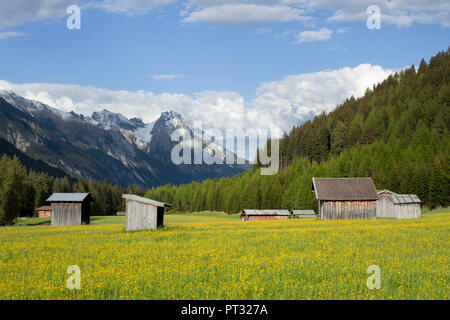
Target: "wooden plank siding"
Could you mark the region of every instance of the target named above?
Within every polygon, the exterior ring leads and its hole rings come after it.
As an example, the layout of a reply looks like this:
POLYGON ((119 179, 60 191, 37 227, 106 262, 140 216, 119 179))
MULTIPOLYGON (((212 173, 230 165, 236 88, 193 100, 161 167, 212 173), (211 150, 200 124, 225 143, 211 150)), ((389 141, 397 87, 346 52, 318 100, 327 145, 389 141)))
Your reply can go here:
POLYGON ((164 224, 164 219, 165 207, 170 207, 170 204, 165 203, 146 198, 141 197, 134 195, 125 194, 121 196, 126 202, 126 231, 156 230, 156 229, 164 224))
POLYGON ((389 198, 390 197, 381 196, 377 202, 377 217, 382 218, 412 219, 419 218, 421 217, 421 211, 420 204, 418 203, 394 204, 389 198))
POLYGON ((329 201, 319 200, 319 218, 325 220, 350 219, 376 219, 377 217, 376 208, 377 210, 376 201, 329 201))
POLYGON ((60 226, 81 225, 82 223, 82 203, 59 202, 61 203, 54 202, 56 203, 52 203, 51 226, 60 226))
POLYGON ((377 217, 384 218, 395 218, 394 207, 393 203, 386 197, 380 197, 377 201, 377 217))
POLYGON ((158 226, 163 226, 164 209, 163 207, 159 207, 152 205, 131 200, 126 202, 126 231, 154 230, 156 230, 158 226))
POLYGON ((41 218, 46 218, 51 217, 51 212, 53 211, 38 211, 38 217, 41 218))

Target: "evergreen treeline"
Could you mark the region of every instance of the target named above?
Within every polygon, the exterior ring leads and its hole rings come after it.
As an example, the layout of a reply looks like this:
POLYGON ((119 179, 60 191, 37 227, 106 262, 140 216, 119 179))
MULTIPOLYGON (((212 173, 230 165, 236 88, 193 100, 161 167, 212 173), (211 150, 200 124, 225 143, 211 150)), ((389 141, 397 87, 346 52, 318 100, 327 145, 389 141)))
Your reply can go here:
POLYGON ((84 193, 91 193, 94 200, 92 204, 91 215, 114 215, 118 211, 125 211, 125 203, 122 198, 122 194, 127 193, 139 195, 143 195, 143 191, 136 185, 125 189, 117 185, 113 185, 106 182, 94 182, 82 179, 76 180, 67 177, 57 178, 50 176, 46 173, 38 173, 32 170, 27 170, 21 163, 17 157, 10 158, 4 154, 0 159, 0 224, 12 225, 17 217, 29 217, 34 215, 34 209, 43 205, 47 205, 46 200, 52 193, 56 192, 69 193, 67 192, 84 193))
POLYGON ((249 172, 232 178, 210 180, 177 187, 169 185, 149 190, 145 196, 158 200, 172 203, 176 209, 182 211, 215 210, 233 213, 245 208, 317 208, 311 189, 311 177, 339 177, 372 176, 377 189, 388 189, 398 193, 416 193, 424 204, 430 207, 448 206, 450 199, 449 191, 450 157, 450 50, 438 54, 427 64, 423 58, 417 71, 414 66, 390 76, 371 90, 367 90, 363 97, 356 99, 352 97, 328 114, 317 115, 314 119, 294 128, 280 140, 280 150, 282 169, 276 176, 260 176, 258 166, 249 172))
POLYGON ((387 142, 392 139, 399 139, 407 142, 414 132, 422 128, 435 129, 440 136, 447 136, 450 129, 450 48, 446 52, 442 52, 431 58, 429 64, 422 60, 417 71, 414 66, 390 76, 371 90, 368 89, 363 97, 358 99, 351 97, 327 115, 322 114, 298 127, 294 127, 290 133, 280 140, 280 152, 283 164, 287 166, 297 157, 306 157, 312 161, 320 162, 326 160, 331 156, 338 156, 345 150, 358 145, 370 144, 378 141, 387 142))

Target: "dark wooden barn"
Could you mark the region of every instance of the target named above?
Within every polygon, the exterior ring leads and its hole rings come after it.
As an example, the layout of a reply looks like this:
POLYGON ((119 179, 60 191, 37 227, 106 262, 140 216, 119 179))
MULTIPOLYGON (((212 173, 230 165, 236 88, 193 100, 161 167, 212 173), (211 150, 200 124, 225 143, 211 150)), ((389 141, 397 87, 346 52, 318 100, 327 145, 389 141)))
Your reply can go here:
POLYGON ((255 220, 288 220, 290 217, 290 212, 287 210, 260 210, 248 209, 244 209, 241 215, 242 221, 255 220))
POLYGON ((47 199, 47 202, 51 202, 52 211, 51 216, 51 226, 66 226, 86 224, 90 224, 90 205, 92 198, 89 193, 55 193, 47 199))
POLYGON ((377 219, 376 206, 378 197, 375 187, 371 178, 312 178, 312 192, 314 192, 318 203, 318 213, 319 219, 327 220, 344 219, 377 219))
POLYGON ((171 206, 169 204, 133 195, 126 194, 121 196, 126 200, 126 231, 151 230, 156 230, 158 226, 163 226, 165 208, 171 206))

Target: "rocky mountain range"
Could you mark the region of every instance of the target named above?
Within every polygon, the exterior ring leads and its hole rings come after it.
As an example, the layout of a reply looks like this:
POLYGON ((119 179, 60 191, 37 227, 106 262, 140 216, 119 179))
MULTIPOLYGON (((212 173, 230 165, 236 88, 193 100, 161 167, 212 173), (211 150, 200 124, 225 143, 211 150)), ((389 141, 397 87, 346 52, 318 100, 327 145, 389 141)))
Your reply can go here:
POLYGON ((175 165, 171 160, 171 151, 177 142, 171 141, 171 136, 174 131, 180 129, 190 133, 193 138, 193 147, 217 153, 225 158, 226 151, 202 137, 195 136, 194 131, 183 119, 181 115, 173 111, 164 112, 154 123, 145 123, 139 118, 129 119, 119 113, 114 113, 105 109, 87 116, 73 112, 64 112, 37 101, 26 99, 10 91, 0 91, 0 136, 18 150, 32 159, 41 160, 49 166, 61 170, 74 177, 80 177, 95 180, 104 180, 122 185, 136 184, 147 187, 156 186, 168 183, 177 184, 235 175, 248 169, 248 165, 175 165))

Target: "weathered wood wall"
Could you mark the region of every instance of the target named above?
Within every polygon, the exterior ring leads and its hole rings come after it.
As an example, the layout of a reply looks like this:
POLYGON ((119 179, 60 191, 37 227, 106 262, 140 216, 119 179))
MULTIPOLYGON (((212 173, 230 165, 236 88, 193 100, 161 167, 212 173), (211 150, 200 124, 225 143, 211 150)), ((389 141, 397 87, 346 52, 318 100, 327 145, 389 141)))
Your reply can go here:
POLYGON ((376 219, 377 217, 376 208, 377 210, 376 201, 319 201, 319 218, 325 220, 352 219, 376 219))
POLYGON ((38 211, 38 217, 41 218, 47 217, 51 217, 51 211, 38 211))
POLYGON ((410 219, 421 218, 421 210, 419 202, 414 204, 403 204, 395 205, 396 218, 400 219, 410 219))
POLYGON ((158 211, 156 206, 131 200, 126 202, 126 231, 152 230, 156 230, 158 225, 158 211))
POLYGON ((242 221, 249 221, 266 220, 289 220, 290 217, 288 216, 283 216, 265 215, 244 215, 246 216, 242 216, 242 221))
POLYGON ((382 196, 377 200, 377 217, 382 218, 395 218, 394 208, 394 204, 393 203, 388 197, 382 196))
POLYGON ((377 201, 377 217, 382 218, 410 219, 419 218, 421 217, 421 211, 419 203, 414 203, 394 204, 388 196, 381 196, 377 201))
POLYGON ((81 225, 82 221, 82 203, 52 203, 51 226, 62 226, 81 225))

